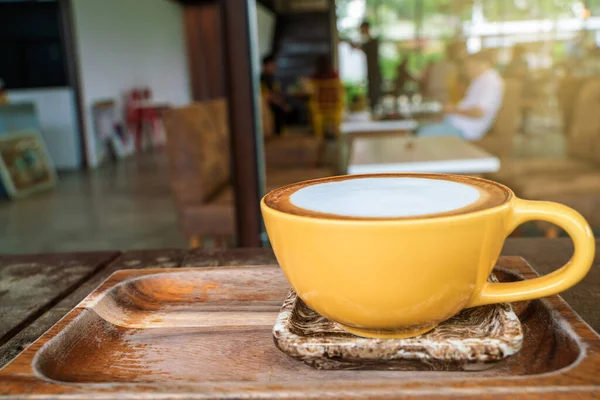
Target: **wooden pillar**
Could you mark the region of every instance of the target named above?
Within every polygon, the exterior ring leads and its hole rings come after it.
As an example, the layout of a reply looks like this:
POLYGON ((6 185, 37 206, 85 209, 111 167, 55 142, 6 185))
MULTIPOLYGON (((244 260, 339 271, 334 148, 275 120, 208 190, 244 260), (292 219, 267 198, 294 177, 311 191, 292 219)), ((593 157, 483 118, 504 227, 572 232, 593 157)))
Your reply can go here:
POLYGON ((259 205, 259 200, 263 190, 264 172, 262 150, 262 131, 258 115, 259 95, 258 79, 259 73, 257 35, 255 31, 256 17, 255 0, 179 0, 184 6, 184 18, 190 76, 194 101, 200 101, 224 97, 228 100, 231 143, 231 154, 236 216, 237 245, 243 247, 258 247, 261 243, 262 226, 259 205))
POLYGON ((261 246, 262 220, 260 215, 259 200, 263 192, 262 183, 264 175, 262 161, 262 138, 258 108, 258 97, 259 93, 258 82, 258 49, 256 27, 256 7, 255 0, 221 0, 223 8, 225 71, 230 120, 235 201, 237 235, 238 247, 257 247, 261 246))
POLYGON ((336 9, 335 0, 329 0, 328 3, 329 11, 330 47, 330 51, 331 63, 334 68, 339 71, 339 57, 338 52, 339 38, 339 34, 337 26, 337 14, 336 9))

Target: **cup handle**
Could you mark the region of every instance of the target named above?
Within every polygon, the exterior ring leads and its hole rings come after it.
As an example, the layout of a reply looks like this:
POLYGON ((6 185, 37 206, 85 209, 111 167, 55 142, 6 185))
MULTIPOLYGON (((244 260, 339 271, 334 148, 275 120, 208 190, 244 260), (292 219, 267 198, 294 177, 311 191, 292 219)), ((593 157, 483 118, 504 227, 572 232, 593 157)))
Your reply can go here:
POLYGON ((586 220, 576 211, 566 206, 556 203, 515 199, 512 219, 509 232, 513 231, 518 225, 531 220, 540 220, 550 222, 561 227, 569 234, 574 244, 574 253, 571 259, 558 270, 538 278, 523 281, 508 283, 492 283, 486 282, 479 294, 474 295, 466 307, 505 302, 524 301, 553 295, 563 291, 575 285, 586 275, 593 263, 595 252, 595 241, 592 230, 586 220))

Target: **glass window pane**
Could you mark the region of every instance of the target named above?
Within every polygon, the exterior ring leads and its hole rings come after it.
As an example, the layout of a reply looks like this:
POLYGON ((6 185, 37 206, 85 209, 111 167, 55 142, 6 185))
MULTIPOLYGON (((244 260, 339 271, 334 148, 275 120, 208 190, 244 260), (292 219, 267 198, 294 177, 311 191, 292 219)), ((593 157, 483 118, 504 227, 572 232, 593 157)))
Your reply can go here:
POLYGON ((367 18, 377 26, 379 35, 384 40, 398 41, 401 40, 413 40, 415 36, 415 0, 390 0, 383 2, 367 1, 367 18))
POLYGON ((456 7, 456 2, 451 0, 421 0, 423 9, 423 17, 421 33, 422 37, 432 38, 451 37, 460 29, 460 16, 465 7, 456 7))

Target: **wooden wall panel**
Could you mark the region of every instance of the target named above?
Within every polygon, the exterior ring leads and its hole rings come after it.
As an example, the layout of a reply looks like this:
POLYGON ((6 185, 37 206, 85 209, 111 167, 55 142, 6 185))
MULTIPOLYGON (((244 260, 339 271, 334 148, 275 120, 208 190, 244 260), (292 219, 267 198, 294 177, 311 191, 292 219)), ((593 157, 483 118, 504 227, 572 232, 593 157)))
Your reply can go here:
POLYGON ((184 5, 184 24, 192 93, 193 101, 202 101, 226 96, 226 89, 223 65, 224 61, 223 47, 224 43, 222 8, 221 2, 213 2, 189 3, 184 5))

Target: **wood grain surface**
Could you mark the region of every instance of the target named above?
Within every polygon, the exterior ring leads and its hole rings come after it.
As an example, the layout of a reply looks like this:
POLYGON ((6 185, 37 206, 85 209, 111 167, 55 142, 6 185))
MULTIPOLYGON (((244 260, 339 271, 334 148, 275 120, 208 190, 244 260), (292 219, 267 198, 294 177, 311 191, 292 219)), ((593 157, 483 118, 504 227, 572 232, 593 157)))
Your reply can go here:
POLYGON ((100 252, 92 253, 18 256, 0 256, 0 331, 0 347, 21 330, 69 294, 96 272, 118 256, 119 252, 100 252))
MULTIPOLYGON (((277 266, 233 267, 169 270, 154 269, 121 271, 115 274, 48 332, 0 372, 0 394, 28 398, 44 396, 97 398, 111 396, 122 398, 145 398, 159 395, 174 398, 272 398, 293 397, 316 398, 356 398, 393 397, 450 398, 462 396, 481 398, 525 398, 529 399, 596 398, 600 393, 600 339, 558 296, 542 300, 516 304, 528 343, 522 351, 518 369, 504 368, 482 372, 318 371, 279 352, 272 343, 271 328, 288 288, 287 282, 277 266)), ((518 258, 500 261, 501 266, 530 278, 536 275, 518 258)), ((176 261, 156 254, 143 262, 159 268, 176 261)), ((139 265, 141 254, 119 262, 139 265)), ((195 262, 202 262, 202 254, 195 253, 195 262)))
MULTIPOLYGON (((37 285, 11 284, 10 291, 19 294, 20 298, 33 300, 20 302, 14 301, 11 305, 12 313, 0 313, 0 327, 11 327, 15 334, 9 338, 5 335, 6 340, 0 346, 0 368, 7 363, 64 316, 112 273, 120 269, 167 268, 179 268, 185 260, 191 266, 210 266, 233 265, 237 262, 250 265, 258 261, 262 264, 277 263, 271 251, 262 249, 216 250, 195 251, 162 249, 156 250, 133 251, 122 254, 118 252, 107 253, 108 260, 115 260, 109 264, 102 257, 92 263, 94 272, 85 278, 75 274, 68 276, 66 280, 57 281, 61 285, 77 276, 83 280, 63 296, 56 297, 56 290, 40 292, 37 285), (31 304, 40 304, 38 312, 19 326, 11 315, 24 315, 31 304)), ((0 256, 0 276, 4 276, 2 271, 6 269, 14 270, 18 265, 35 262, 41 266, 35 274, 37 280, 44 282, 51 281, 53 274, 70 260, 77 259, 76 257, 93 257, 86 254, 75 254, 45 255, 30 255, 0 256)), ((0 311, 9 303, 4 301, 4 295, 0 290, 0 311)))
MULTIPOLYGON (((34 316, 19 327, 20 331, 0 347, 0 368, 13 358, 65 315, 115 270, 122 269, 157 267, 158 258, 164 261, 164 266, 175 268, 180 266, 193 267, 215 266, 231 264, 238 265, 271 264, 276 262, 271 250, 263 249, 246 249, 242 250, 214 250, 210 251, 164 250, 143 251, 123 254, 111 264, 98 263, 96 272, 69 294, 58 297, 59 301, 54 305, 48 302, 48 298, 56 299, 55 293, 39 297, 40 303, 50 304, 48 309, 41 307, 39 318, 34 316)), ((551 240, 540 238, 509 238, 506 242, 502 253, 506 255, 523 256, 541 275, 553 271, 568 261, 572 254, 573 249, 570 239, 564 238, 551 240)), ((574 287, 561 295, 583 318, 595 331, 600 331, 600 311, 597 306, 600 302, 600 294, 597 289, 600 283, 600 256, 598 252, 600 241, 597 241, 597 250, 594 265, 584 280, 574 287)), ((50 257, 63 258, 67 255, 0 256, 0 269, 17 264, 34 262, 46 265, 53 264, 50 257)), ((582 389, 575 392, 567 388, 560 388, 552 394, 552 399, 568 399, 590 397, 588 391, 582 389)), ((510 387, 503 391, 497 391, 489 396, 472 393, 473 398, 515 398, 510 387)), ((21 286, 23 298, 37 296, 35 287, 21 286)), ((0 327, 9 325, 9 315, 0 313, 0 327)), ((50 267, 39 268, 38 275, 49 275, 54 269, 50 267)), ((14 310, 28 307, 27 302, 12 304, 14 310)), ((340 397, 353 394, 353 392, 337 391, 335 396, 340 397)), ((399 395, 397 391, 388 392, 379 391, 380 396, 389 395, 399 395)), ((129 393, 128 398, 140 398, 134 393, 129 393)), ((590 374, 597 374, 597 369, 590 369, 590 374)), ((410 394, 411 390, 403 390, 403 394, 410 394)), ((537 393, 538 398, 548 398, 537 393)), ((6 305, 3 300, 0 305, 6 305)))
MULTIPOLYGON (((556 239, 534 238, 526 239, 508 239, 502 251, 502 255, 520 256, 527 260, 540 275, 545 275, 557 269, 566 263, 571 257, 573 253, 573 246, 571 240, 567 238, 556 239)), ((593 266, 583 280, 573 287, 560 295, 596 332, 600 332, 600 283, 600 240, 596 240, 596 252, 593 266)))

